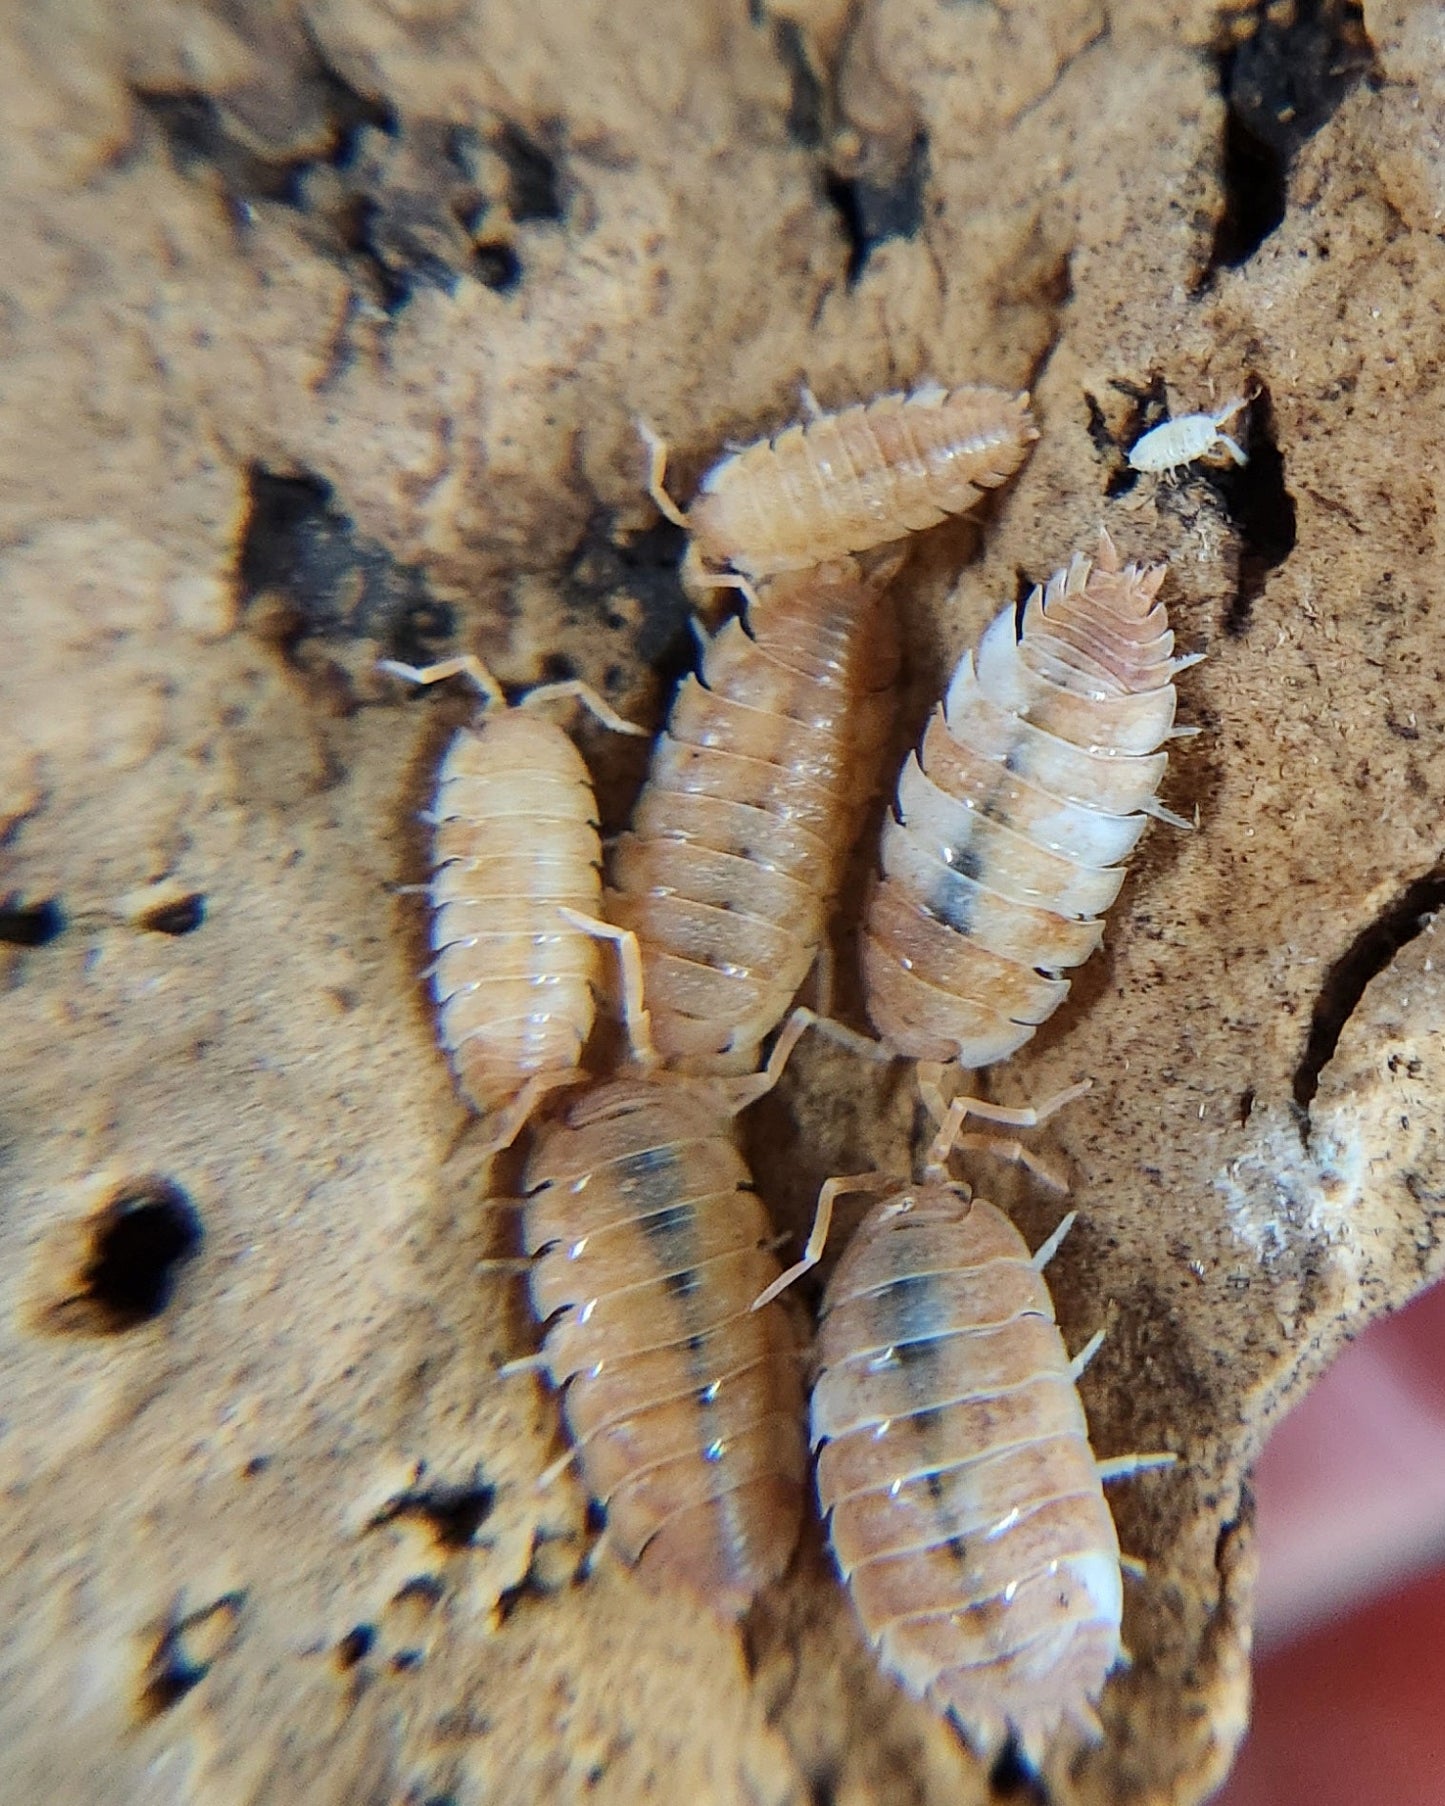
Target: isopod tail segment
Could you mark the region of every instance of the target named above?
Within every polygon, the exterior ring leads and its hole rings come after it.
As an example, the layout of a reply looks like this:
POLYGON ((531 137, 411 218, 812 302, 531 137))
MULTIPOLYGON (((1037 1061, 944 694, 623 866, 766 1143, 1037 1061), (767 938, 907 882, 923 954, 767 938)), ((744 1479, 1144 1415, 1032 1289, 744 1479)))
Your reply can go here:
POLYGON ((480 659, 468 654, 420 668, 385 660, 380 668, 413 684, 428 685, 463 675, 480 691, 485 706, 476 723, 455 733, 441 764, 430 822, 434 831, 430 973, 441 1041, 461 1095, 485 1119, 488 1154, 508 1146, 548 1094, 575 1082, 595 1016, 594 988, 602 982, 598 941, 613 941, 622 960, 624 1012, 634 1055, 643 1064, 654 1058, 649 1021, 641 1004, 636 943, 601 916, 601 851, 590 774, 568 733, 536 712, 553 700, 579 700, 608 728, 635 736, 647 731, 619 716, 590 686, 576 680, 542 685, 510 707, 495 676, 480 659))

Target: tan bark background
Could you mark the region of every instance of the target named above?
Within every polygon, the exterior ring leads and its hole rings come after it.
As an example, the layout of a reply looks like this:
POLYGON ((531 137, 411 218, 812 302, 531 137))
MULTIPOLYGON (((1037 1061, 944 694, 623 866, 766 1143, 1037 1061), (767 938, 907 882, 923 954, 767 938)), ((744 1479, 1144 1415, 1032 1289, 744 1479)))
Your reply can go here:
MULTIPOLYGON (((1083 1388, 1099 1452, 1174 1446, 1182 1466, 1117 1492, 1124 1545, 1151 1562, 1125 1620, 1135 1666, 1105 1694, 1106 1745, 1048 1773, 1059 1801, 1196 1801, 1221 1776, 1245 1721, 1252 1555, 1247 1470, 1272 1422, 1346 1337, 1442 1269, 1442 987, 1426 917, 1443 899, 1439 464, 1445 267, 1440 5, 1102 0, 317 0, 308 5, 50 2, 5 12, 0 60, 0 1213, 0 1784, 16 1800, 155 1802, 974 1802, 990 1783, 948 1730, 878 1676, 811 1527, 791 1575, 735 1636, 582 1561, 591 1538, 575 1483, 533 1484, 558 1447, 554 1401, 498 1367, 533 1344, 517 1285, 474 1264, 513 1245, 469 1146, 424 1005, 419 809, 462 697, 400 698, 371 674, 375 657, 480 648, 511 684, 573 669, 648 722, 689 654, 677 539, 640 495, 636 413, 674 440, 682 493, 723 447, 791 419, 800 380, 833 406, 926 377, 1032 385, 1044 437, 988 517, 919 545, 898 594, 910 676, 900 750, 957 654, 999 606, 1108 524, 1129 556, 1168 558, 1179 638, 1210 657, 1180 682, 1187 720, 1165 793, 1200 829, 1147 836, 1099 959, 993 1092, 1012 1102, 1091 1074, 1096 1088, 1047 1137, 1082 1219, 1051 1274, 1070 1344, 1110 1330, 1083 1388), (1246 471, 1126 487, 1123 451, 1145 424, 1254 390, 1246 471)), ((827 1172, 907 1162, 915 1129, 908 1079, 811 1045, 748 1130, 761 1190, 795 1228, 827 1172)), ((624 820, 642 757, 582 727, 609 826, 624 820)), ((974 1175, 1039 1240, 1061 1205, 983 1160, 974 1175)))

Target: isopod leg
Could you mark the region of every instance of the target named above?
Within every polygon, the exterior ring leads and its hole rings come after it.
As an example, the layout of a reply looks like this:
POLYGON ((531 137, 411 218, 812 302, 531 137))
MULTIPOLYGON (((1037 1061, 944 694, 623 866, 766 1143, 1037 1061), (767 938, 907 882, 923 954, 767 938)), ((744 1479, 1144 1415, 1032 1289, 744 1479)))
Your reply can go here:
POLYGON ((1030 1263, 1035 1272, 1041 1273, 1052 1259, 1077 1220, 1077 1212, 1069 1211, 1042 1245, 1035 1251, 1030 1263))
POLYGON ((1022 1165, 1051 1190, 1064 1191, 1068 1189, 1068 1179, 1047 1161, 1036 1154, 1019 1140, 984 1134, 961 1134, 954 1137, 953 1148, 985 1152, 1010 1164, 1022 1165))
POLYGON ((725 570, 713 572, 704 563, 696 543, 689 544, 680 573, 683 589, 695 599, 699 592, 730 588, 739 591, 750 610, 761 606, 758 592, 748 578, 737 572, 725 570))
POLYGON ((418 685, 426 686, 459 675, 466 675, 489 704, 504 704, 505 698, 501 685, 482 661, 475 654, 462 654, 424 667, 419 667, 388 659, 379 661, 377 669, 418 685))
POLYGON ((552 1091, 576 1082, 578 1075, 574 1069, 532 1074, 511 1102, 496 1114, 489 1126, 490 1132, 480 1151, 485 1158, 509 1147, 544 1097, 552 1091))
POLYGON ((1166 1450, 1148 1453, 1114 1457, 1096 1461, 1095 1465, 1100 1481, 1105 1484, 1143 1472, 1170 1467, 1178 1463, 1179 1456, 1166 1450))
POLYGON ((667 442, 639 416, 636 421, 637 430, 648 452, 649 461, 646 488, 649 495, 665 518, 673 524, 686 529, 688 525, 687 516, 672 499, 664 487, 668 454, 667 442))
POLYGON ((779 1081, 795 1047, 813 1019, 812 1012, 800 1007, 793 1011, 777 1039, 762 1070, 722 1085, 728 1100, 726 1106, 728 1114, 736 1115, 773 1089, 779 1081))
POLYGON ((880 1063, 887 1063, 897 1057, 885 1044, 859 1033, 827 1014, 801 1006, 794 1011, 793 1020, 803 1019, 805 1026, 813 1027, 822 1035, 851 1052, 880 1063))
POLYGON ((758 1310, 769 1304, 820 1260, 830 1228, 836 1198, 844 1193, 866 1191, 874 1192, 894 1188, 898 1185, 897 1175, 874 1171, 857 1175, 834 1177, 825 1182, 820 1191, 813 1224, 801 1259, 777 1278, 753 1301, 751 1309, 758 1310))
POLYGON ((652 1037, 650 1013, 645 1006, 643 984, 643 967, 639 944, 635 933, 581 913, 561 905, 558 911, 568 922, 593 938, 610 940, 616 946, 622 982, 622 1006, 624 1022, 634 1060, 645 1068, 657 1065, 658 1057, 652 1037))
POLYGON ((1076 1384, 1105 1340, 1105 1330, 1099 1329, 1072 1359, 1069 1365, 1070 1377, 1076 1384))
POLYGON ((580 680, 568 680, 541 686, 529 692, 518 706, 529 707, 536 703, 567 697, 580 701, 603 725, 616 732, 634 736, 646 736, 649 730, 618 715, 593 687, 580 680))

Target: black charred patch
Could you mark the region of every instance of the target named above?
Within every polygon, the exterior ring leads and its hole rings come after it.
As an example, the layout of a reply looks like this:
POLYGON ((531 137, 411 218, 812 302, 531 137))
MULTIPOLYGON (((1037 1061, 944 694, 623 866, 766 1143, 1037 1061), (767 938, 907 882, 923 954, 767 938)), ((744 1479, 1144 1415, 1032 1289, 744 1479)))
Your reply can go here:
POLYGON ((419 665, 436 658, 451 640, 456 627, 451 607, 433 596, 419 567, 397 563, 379 543, 357 532, 349 516, 336 504, 330 484, 312 474, 282 475, 256 466, 250 474, 250 510, 242 542, 239 575, 243 608, 252 616, 252 624, 292 655, 306 639, 368 638, 380 642, 386 656, 419 665))

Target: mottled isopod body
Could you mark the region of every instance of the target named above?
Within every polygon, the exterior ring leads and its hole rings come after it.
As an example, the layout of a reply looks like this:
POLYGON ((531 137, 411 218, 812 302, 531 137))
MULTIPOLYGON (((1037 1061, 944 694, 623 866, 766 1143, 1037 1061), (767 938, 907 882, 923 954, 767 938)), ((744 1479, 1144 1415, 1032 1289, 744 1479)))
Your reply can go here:
POLYGON ((430 819, 434 827, 431 942, 435 957, 431 972, 440 1038, 461 1094, 489 1123, 489 1149, 509 1145, 544 1094, 573 1080, 595 1019, 594 991, 602 978, 599 936, 619 937, 599 921, 601 852, 591 778, 575 744, 562 727, 535 712, 534 704, 562 697, 580 697, 609 727, 636 733, 584 685, 573 682, 544 686, 509 709, 495 680, 479 661, 465 656, 421 671, 389 663, 384 667, 414 682, 431 682, 460 673, 469 676, 494 706, 454 736, 441 763, 430 819))
POLYGON ((936 1180, 896 1191, 874 1207, 848 1246, 825 1293, 811 1412, 819 1496, 837 1563, 884 1668, 910 1692, 950 1716, 986 1760, 1012 1735, 1031 1762, 1066 1721, 1088 1737, 1099 1733, 1093 1705, 1120 1653, 1122 1595, 1119 1547, 1075 1382, 1039 1264, 1002 1212, 957 1187, 936 1180))
POLYGON ((588 1491, 606 1506, 608 1542, 648 1579, 689 1590, 724 1614, 736 1614, 787 1567, 798 1534, 807 1467, 799 1354, 786 1316, 776 1304, 754 1313, 750 1303, 779 1270, 764 1246, 771 1229, 734 1141, 726 1101, 709 1087, 658 1075, 605 1082, 570 1098, 560 1119, 543 1130, 527 1167, 525 1227, 535 1313, 548 1326, 541 1361, 564 1396, 566 1419, 588 1491))
POLYGON ((1084 961, 1099 943, 1104 913, 1122 885, 1124 864, 1151 814, 1187 827, 1155 800, 1177 702, 1172 676, 1194 659, 1174 659, 1165 610, 1156 598, 1167 567, 1124 566, 1106 533, 1092 565, 1081 554, 1027 600, 1020 633, 1012 605, 1001 612, 957 668, 943 706, 930 721, 919 753, 908 756, 881 843, 882 877, 867 906, 862 958, 869 1016, 891 1051, 918 1059, 981 1067, 1013 1053, 1058 1006, 1069 988, 1060 972, 1084 961))
MULTIPOLYGON (((930 384, 911 393, 893 393, 807 421, 732 454, 711 468, 693 502, 682 520, 692 535, 691 562, 730 568, 752 579, 798 570, 892 542, 966 510, 1019 469, 1036 434, 1026 395, 980 386, 948 390, 930 384)), ((654 462, 653 491, 662 506, 660 462, 654 462)))
POLYGON ((899 561, 892 558, 867 575, 850 558, 767 582, 744 623, 734 620, 706 645, 700 674, 682 684, 631 825, 615 849, 607 914, 637 936, 654 1040, 661 1058, 692 1070, 751 1070, 762 1038, 780 1021, 818 953, 833 902, 871 790, 873 765, 887 726, 898 657, 892 619, 880 598, 899 561))

